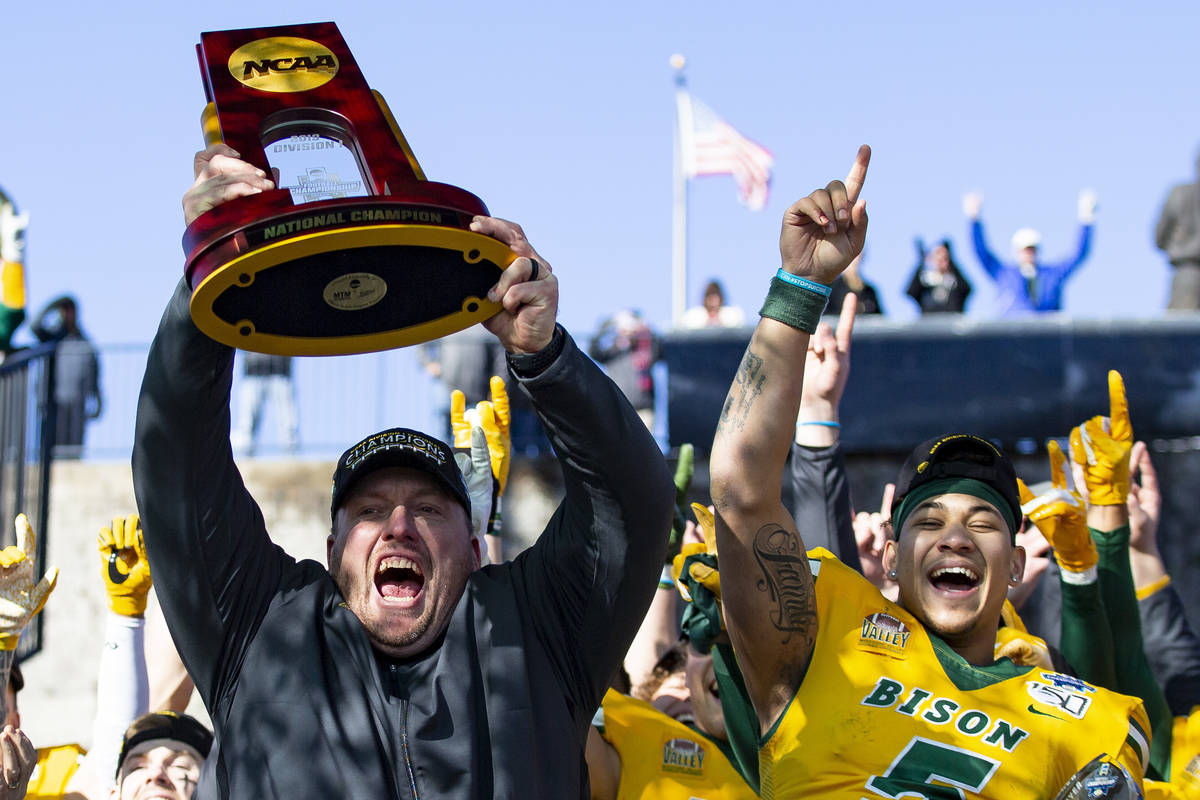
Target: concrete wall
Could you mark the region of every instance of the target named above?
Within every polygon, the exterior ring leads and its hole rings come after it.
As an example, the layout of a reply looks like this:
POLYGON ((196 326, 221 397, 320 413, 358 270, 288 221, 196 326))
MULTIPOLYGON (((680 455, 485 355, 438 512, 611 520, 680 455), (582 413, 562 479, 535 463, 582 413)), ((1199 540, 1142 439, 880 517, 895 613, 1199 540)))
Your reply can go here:
MULTIPOLYGON (((48 562, 60 568, 58 584, 44 611, 46 648, 22 667, 27 684, 19 699, 23 727, 37 746, 76 742, 89 746, 95 705, 96 669, 101 648, 107 610, 96 543, 97 532, 115 516, 136 511, 129 463, 56 462, 52 472, 48 562)), ((275 540, 295 557, 324 559, 324 542, 329 527, 328 496, 333 464, 274 461, 251 461, 242 466, 245 480, 259 503, 275 540)), ((203 708, 194 697, 191 710, 204 719, 203 708)))
MULTIPOLYGON (((23 665, 26 686, 19 699, 23 727, 37 747, 75 742, 90 746, 92 720, 95 708, 96 676, 107 610, 96 540, 97 532, 115 516, 136 511, 128 462, 107 463, 56 461, 52 469, 48 562, 60 569, 58 584, 44 611, 46 648, 23 665)), ((261 507, 272 538, 296 558, 325 559, 325 541, 329 528, 329 492, 334 463, 281 460, 247 460, 239 465, 247 485, 261 507)), ((506 542, 513 546, 509 558, 541 531, 557 503, 560 478, 555 461, 515 462, 506 497, 506 542)), ((202 705, 194 695, 188 711, 207 722, 202 705)), ((157 612, 152 604, 148 617, 157 612)))

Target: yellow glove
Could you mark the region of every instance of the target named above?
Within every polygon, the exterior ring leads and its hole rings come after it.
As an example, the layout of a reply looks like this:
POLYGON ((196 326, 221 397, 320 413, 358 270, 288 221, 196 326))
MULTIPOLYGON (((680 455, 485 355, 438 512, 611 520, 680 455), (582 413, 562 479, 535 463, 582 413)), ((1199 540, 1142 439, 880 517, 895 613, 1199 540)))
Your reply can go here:
POLYGON ((1018 484, 1023 513, 1028 516, 1054 548, 1055 557, 1062 569, 1074 573, 1082 573, 1098 564, 1098 553, 1087 526, 1086 511, 1079 495, 1067 489, 1064 470, 1065 456, 1055 440, 1048 444, 1051 466, 1051 490, 1035 497, 1024 482, 1018 479, 1018 484))
POLYGON ((1044 640, 1030 634, 1010 601, 1006 599, 1002 609, 1002 625, 998 628, 994 649, 994 658, 1009 657, 1016 665, 1027 666, 1039 666, 1045 669, 1054 670, 1049 650, 1044 640))
POLYGON ((468 412, 465 407, 465 395, 458 389, 451 392, 450 419, 455 449, 469 449, 471 445, 471 430, 473 423, 482 427, 487 437, 493 475, 499 487, 499 494, 503 495, 506 485, 511 462, 510 409, 505 383, 498 375, 490 378, 490 400, 477 403, 476 407, 468 412))
POLYGON ((450 421, 453 438, 453 446, 457 449, 469 449, 471 445, 470 436, 471 425, 465 416, 465 394, 460 390, 456 389, 451 392, 450 405, 450 421))
POLYGON ((480 413, 480 422, 487 436, 489 448, 491 454, 493 474, 498 483, 500 495, 504 493, 511 463, 511 437, 510 432, 511 416, 509 400, 504 379, 495 375, 490 378, 490 414, 480 413))
POLYGON ((1112 370, 1108 374, 1110 409, 1110 417, 1096 416, 1071 431, 1070 444, 1074 461, 1082 466, 1091 505, 1125 505, 1129 492, 1130 454, 1134 442, 1123 380, 1118 371, 1112 370))
POLYGON ((117 517, 113 519, 112 526, 103 528, 99 531, 97 542, 102 565, 101 570, 110 610, 120 615, 130 617, 144 617, 148 594, 152 584, 149 566, 145 551, 143 536, 138 516, 132 513, 124 518, 117 517))
POLYGON ((1044 640, 1029 633, 1001 626, 998 630, 994 650, 994 656, 997 660, 1002 657, 1008 657, 1018 666, 1035 666, 1050 670, 1054 669, 1049 650, 1044 640))
POLYGON ((17 544, 0 550, 0 650, 11 651, 16 649, 21 634, 30 620, 43 608, 50 593, 56 585, 58 570, 53 567, 48 569, 45 576, 35 585, 34 571, 36 564, 36 538, 25 514, 18 514, 15 520, 16 540, 17 544))
POLYGON ((704 538, 702 543, 693 542, 684 545, 672 561, 671 575, 685 600, 692 602, 693 598, 686 584, 686 579, 681 580, 686 564, 687 576, 706 588, 720 601, 721 593, 719 571, 714 566, 717 554, 714 517, 707 507, 694 502, 691 507, 704 538), (712 556, 704 559, 690 557, 696 555, 712 556))

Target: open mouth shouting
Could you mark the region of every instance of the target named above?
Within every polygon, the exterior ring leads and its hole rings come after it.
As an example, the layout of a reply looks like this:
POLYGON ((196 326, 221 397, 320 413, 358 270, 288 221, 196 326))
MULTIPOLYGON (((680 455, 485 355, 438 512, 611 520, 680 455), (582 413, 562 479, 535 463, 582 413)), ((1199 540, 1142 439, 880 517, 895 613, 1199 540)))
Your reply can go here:
POLYGON ((928 574, 928 580, 935 590, 941 595, 947 597, 962 597, 970 595, 979 587, 982 581, 982 576, 975 566, 968 564, 955 564, 951 565, 943 564, 932 569, 928 574))
POLYGON ((425 582, 425 576, 421 566, 411 559, 401 556, 388 556, 381 559, 377 565, 374 578, 375 586, 379 594, 385 601, 407 607, 415 605, 423 593, 425 582))

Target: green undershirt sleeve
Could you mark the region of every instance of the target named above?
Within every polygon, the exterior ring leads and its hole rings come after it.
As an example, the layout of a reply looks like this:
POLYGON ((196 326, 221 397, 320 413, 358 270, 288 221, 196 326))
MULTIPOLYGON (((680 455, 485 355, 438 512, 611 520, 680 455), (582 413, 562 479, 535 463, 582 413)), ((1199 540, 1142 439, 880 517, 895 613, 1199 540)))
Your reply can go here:
POLYGON ((759 722, 731 645, 727 644, 716 644, 712 650, 714 671, 716 676, 725 722, 727 736, 734 755, 732 762, 747 783, 757 795, 760 786, 758 758, 759 722))
POLYGON ((1064 580, 1061 584, 1061 634, 1060 649, 1067 660, 1081 678, 1092 684, 1117 691, 1118 687, 1114 658, 1114 645, 1111 631, 1107 625, 1098 625, 1095 621, 1107 619, 1099 580, 1084 584, 1073 584, 1064 580))
POLYGON ((1145 655, 1135 589, 1128 554, 1130 529, 1127 524, 1107 532, 1090 529, 1099 553, 1098 571, 1100 588, 1111 632, 1117 691, 1142 698, 1152 727, 1151 763, 1150 771, 1165 780, 1169 775, 1173 720, 1163 692, 1154 677, 1145 655))

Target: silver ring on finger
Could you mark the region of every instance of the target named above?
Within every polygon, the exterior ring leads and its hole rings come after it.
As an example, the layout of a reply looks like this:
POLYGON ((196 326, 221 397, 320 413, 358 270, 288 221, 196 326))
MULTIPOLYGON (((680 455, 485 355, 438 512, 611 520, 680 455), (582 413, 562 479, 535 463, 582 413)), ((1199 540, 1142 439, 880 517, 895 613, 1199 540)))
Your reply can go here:
POLYGON ((528 281, 532 281, 536 280, 539 274, 539 262, 535 259, 530 259, 531 265, 531 272, 528 281))

